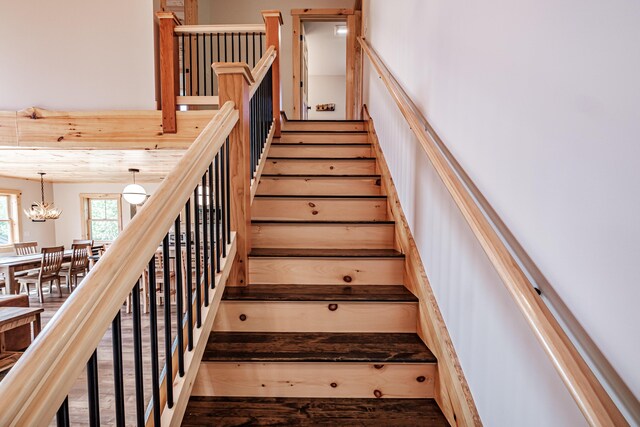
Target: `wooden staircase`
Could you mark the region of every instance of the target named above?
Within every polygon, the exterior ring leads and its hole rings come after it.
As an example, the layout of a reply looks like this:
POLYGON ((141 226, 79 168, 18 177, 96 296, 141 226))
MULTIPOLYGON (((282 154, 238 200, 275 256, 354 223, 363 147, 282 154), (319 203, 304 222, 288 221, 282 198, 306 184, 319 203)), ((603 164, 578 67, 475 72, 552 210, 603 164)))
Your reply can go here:
POLYGON ((253 425, 321 425, 440 426, 448 424, 434 399, 437 360, 417 334, 418 300, 404 285, 405 257, 396 249, 394 221, 389 221, 386 195, 382 191, 379 169, 363 122, 295 122, 272 143, 252 208, 252 250, 249 257, 250 286, 226 288, 182 425, 248 426, 253 425))

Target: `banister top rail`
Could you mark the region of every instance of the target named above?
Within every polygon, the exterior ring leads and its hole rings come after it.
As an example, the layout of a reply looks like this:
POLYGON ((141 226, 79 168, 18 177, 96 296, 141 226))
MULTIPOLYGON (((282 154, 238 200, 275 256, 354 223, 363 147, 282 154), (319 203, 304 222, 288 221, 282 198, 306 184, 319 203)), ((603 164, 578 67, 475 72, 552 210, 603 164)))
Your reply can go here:
POLYGON ((573 344, 557 320, 538 294, 529 280, 478 205, 443 153, 438 143, 439 139, 428 122, 397 81, 367 40, 361 37, 358 41, 419 141, 435 169, 459 208, 520 310, 550 359, 589 424, 595 426, 624 426, 628 424, 620 411, 573 344))
POLYGON ((264 54, 259 61, 252 70, 251 73, 255 82, 251 85, 250 94, 250 98, 252 97, 267 73, 277 56, 277 52, 274 46, 269 46, 264 54))
POLYGON ((0 399, 4 402, 0 417, 0 425, 42 425, 52 419, 78 377, 131 290, 131 284, 136 282, 161 241, 197 185, 200 178, 238 121, 239 114, 232 102, 226 102, 204 129, 174 168, 106 253, 62 306, 42 332, 0 384, 0 399))
POLYGON ((176 26, 174 30, 175 34, 212 34, 235 33, 265 33, 266 29, 264 24, 235 24, 231 25, 184 25, 176 26))

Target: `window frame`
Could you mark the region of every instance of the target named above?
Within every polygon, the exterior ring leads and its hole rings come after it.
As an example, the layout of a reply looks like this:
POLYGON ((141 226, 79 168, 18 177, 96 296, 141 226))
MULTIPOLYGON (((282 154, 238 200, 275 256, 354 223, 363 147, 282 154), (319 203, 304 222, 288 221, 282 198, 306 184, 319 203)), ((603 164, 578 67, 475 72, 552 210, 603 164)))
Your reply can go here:
POLYGON ((22 193, 20 190, 6 189, 0 189, 0 196, 7 196, 9 200, 8 211, 9 221, 10 239, 10 243, 0 245, 0 252, 12 252, 14 249, 14 243, 18 243, 22 241, 22 219, 20 214, 21 204, 21 197, 22 193))
MULTIPOLYGON (((117 200, 118 209, 118 217, 117 221, 118 225, 118 235, 122 232, 123 228, 122 197, 121 193, 80 193, 81 205, 82 227, 82 235, 84 239, 93 240, 100 243, 111 242, 110 240, 96 240, 91 237, 91 222, 97 220, 92 220, 89 215, 90 213, 90 204, 91 200, 117 200)), ((105 220, 108 221, 116 221, 114 220, 105 220)))

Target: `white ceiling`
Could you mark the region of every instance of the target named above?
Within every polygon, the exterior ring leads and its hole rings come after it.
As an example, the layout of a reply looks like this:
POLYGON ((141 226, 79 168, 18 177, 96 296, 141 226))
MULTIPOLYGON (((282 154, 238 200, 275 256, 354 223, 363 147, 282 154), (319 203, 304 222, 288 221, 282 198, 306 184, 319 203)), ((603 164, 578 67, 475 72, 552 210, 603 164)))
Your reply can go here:
POLYGON ((346 25, 346 22, 304 22, 304 28, 306 36, 308 52, 309 68, 309 75, 346 75, 346 36, 335 36, 334 32, 336 25, 346 25))

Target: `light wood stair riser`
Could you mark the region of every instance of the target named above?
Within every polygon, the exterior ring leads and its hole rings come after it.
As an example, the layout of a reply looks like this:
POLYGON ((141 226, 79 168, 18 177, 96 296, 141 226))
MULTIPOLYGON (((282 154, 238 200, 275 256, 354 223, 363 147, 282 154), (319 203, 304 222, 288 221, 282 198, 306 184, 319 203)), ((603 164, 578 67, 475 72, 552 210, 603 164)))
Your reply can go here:
POLYGON ((372 150, 371 146, 364 144, 359 144, 349 145, 343 144, 321 145, 310 145, 298 144, 294 145, 282 144, 271 146, 269 152, 269 156, 282 158, 286 157, 297 158, 363 158, 372 157, 372 150))
POLYGON ((385 221, 387 217, 386 198, 312 198, 301 198, 255 197, 252 207, 252 220, 304 220, 327 221, 385 221))
POLYGON ((380 177, 319 177, 303 176, 299 177, 277 176, 266 176, 262 175, 257 192, 258 195, 320 195, 328 196, 333 195, 381 195, 380 177))
POLYGON ((274 139, 273 144, 284 143, 316 144, 319 143, 323 144, 332 143, 369 143, 368 134, 363 132, 362 133, 358 132, 353 133, 347 132, 343 133, 335 132, 324 133, 320 132, 283 132, 281 138, 277 139, 274 139))
POLYGON ((394 249, 394 224, 356 224, 328 224, 306 223, 253 223, 252 228, 252 248, 307 248, 311 245, 318 249, 365 249, 369 248, 380 249, 394 249))
POLYGON ((283 121, 283 131, 288 132, 303 131, 312 131, 316 132, 325 131, 346 131, 351 132, 356 131, 361 132, 366 131, 366 125, 364 121, 319 121, 302 120, 298 121, 283 121))
POLYGON ((314 363, 281 362, 271 363, 261 363, 205 362, 201 365, 191 395, 201 396, 321 397, 362 398, 368 397, 393 398, 429 398, 434 396, 434 386, 436 370, 435 364, 383 364, 326 362, 314 363))
POLYGON ((361 285, 391 285, 403 283, 404 258, 332 258, 278 257, 251 257, 249 261, 250 283, 261 284, 286 284, 290 283, 303 284, 341 284, 354 286, 361 285))
POLYGON ((263 173, 269 175, 371 175, 376 174, 376 163, 374 159, 295 159, 273 158, 270 156, 266 161, 263 173))
POLYGON ((403 333, 416 333, 417 324, 418 304, 410 302, 375 302, 313 301, 222 301, 216 317, 213 330, 229 332, 316 332, 403 333))

